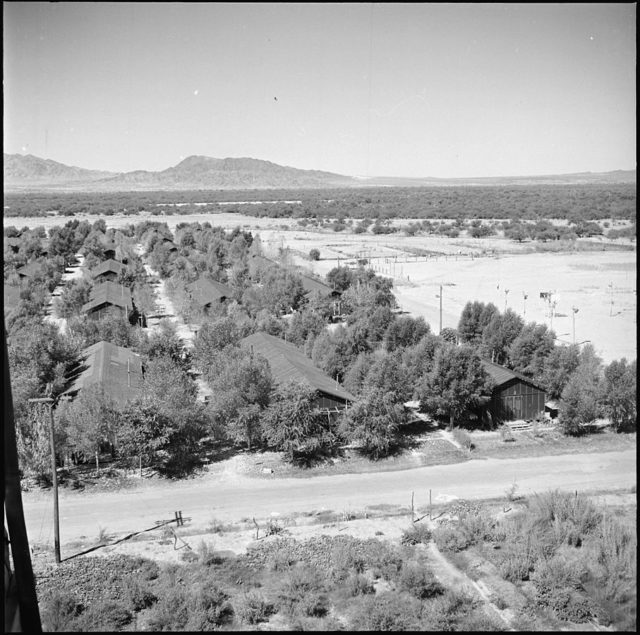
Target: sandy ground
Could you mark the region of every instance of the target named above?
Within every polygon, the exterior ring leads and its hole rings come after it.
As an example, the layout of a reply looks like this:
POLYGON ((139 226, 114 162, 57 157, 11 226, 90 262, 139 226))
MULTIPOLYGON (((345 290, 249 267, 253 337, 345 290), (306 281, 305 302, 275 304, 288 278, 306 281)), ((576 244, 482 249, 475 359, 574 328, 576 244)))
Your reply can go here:
MULTIPOLYGON (((519 494, 529 496, 535 492, 558 488, 569 491, 628 489, 636 484, 636 451, 562 455, 531 458, 473 460, 461 464, 441 465, 391 472, 334 475, 309 478, 252 478, 241 475, 237 464, 241 457, 235 457, 202 477, 175 482, 145 480, 137 487, 116 492, 87 493, 65 490, 60 491, 60 529, 63 554, 76 553, 80 548, 74 543, 87 541, 86 547, 93 545, 101 527, 116 537, 154 526, 155 521, 172 519, 174 511, 181 511, 190 523, 180 530, 195 534, 204 533, 214 520, 223 523, 244 522, 249 536, 254 525, 250 522, 254 516, 264 529, 267 519, 280 519, 284 525, 288 518, 330 511, 347 516, 352 512, 361 519, 367 509, 404 507, 408 513, 414 491, 416 510, 428 507, 430 490, 433 503, 439 505, 458 498, 471 499, 503 498, 513 482, 517 482, 519 494)), ((23 493, 25 518, 30 544, 50 544, 52 537, 52 500, 50 492, 34 491, 23 493)), ((226 542, 220 541, 220 548, 231 548, 226 542)), ((397 528, 407 527, 403 521, 397 528)))

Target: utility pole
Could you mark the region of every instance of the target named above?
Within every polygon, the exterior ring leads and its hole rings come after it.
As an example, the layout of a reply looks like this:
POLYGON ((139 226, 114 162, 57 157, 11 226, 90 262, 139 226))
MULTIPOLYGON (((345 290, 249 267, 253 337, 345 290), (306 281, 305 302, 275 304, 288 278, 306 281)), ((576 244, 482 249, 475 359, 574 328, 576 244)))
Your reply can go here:
POLYGON ((55 447, 54 426, 53 405, 56 400, 48 396, 44 398, 38 398, 28 399, 29 403, 45 403, 49 405, 50 423, 50 442, 51 450, 52 472, 53 499, 54 507, 54 546, 55 560, 56 564, 60 564, 61 560, 60 553, 59 520, 58 491, 57 473, 55 447))
POLYGON ((526 316, 526 301, 528 297, 528 296, 523 290, 523 315, 526 316))
POLYGON ((441 333, 442 329, 442 296, 443 292, 442 290, 443 288, 441 284, 439 287, 440 291, 439 295, 435 296, 439 298, 439 334, 441 333))
POLYGON ((579 309, 575 307, 572 306, 572 318, 573 334, 573 338, 572 339, 574 345, 576 341, 575 334, 575 315, 578 311, 579 309))
POLYGON ((507 309, 507 296, 509 292, 509 289, 505 289, 504 291, 505 295, 505 313, 507 309))

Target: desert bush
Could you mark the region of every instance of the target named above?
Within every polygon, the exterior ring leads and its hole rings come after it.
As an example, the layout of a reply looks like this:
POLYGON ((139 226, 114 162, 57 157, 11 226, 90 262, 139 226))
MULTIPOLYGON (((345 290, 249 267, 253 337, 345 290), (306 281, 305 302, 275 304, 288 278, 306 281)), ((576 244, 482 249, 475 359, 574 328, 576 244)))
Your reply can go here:
POLYGON ((167 579, 158 596, 158 602, 151 608, 147 618, 147 624, 150 631, 174 631, 183 630, 188 618, 188 594, 183 585, 170 584, 172 575, 169 572, 167 579))
POLYGON ((73 594, 67 591, 57 589, 51 593, 40 597, 40 609, 43 631, 56 632, 62 632, 74 630, 73 625, 76 619, 84 610, 83 604, 77 600, 73 594))
POLYGON ((466 431, 460 428, 454 428, 452 432, 454 439, 466 450, 470 452, 474 446, 470 434, 466 431))
POLYGON ((358 573, 353 573, 348 576, 344 583, 344 585, 349 595, 353 597, 362 595, 366 595, 374 593, 375 589, 373 585, 367 577, 358 573))
POLYGON ((234 599, 235 614, 241 623, 246 624, 255 624, 269 620, 270 615, 274 612, 273 604, 266 599, 263 594, 255 590, 251 590, 234 599))
POLYGON ((454 525, 447 523, 443 523, 434 530, 433 535, 434 540, 438 548, 443 551, 447 551, 456 552, 461 551, 467 548, 472 544, 468 537, 462 529, 454 525))
POLYGON ((637 567, 637 541, 636 534, 633 528, 614 518, 605 518, 600 525, 595 550, 596 561, 600 571, 598 576, 599 586, 607 599, 619 602, 624 602, 636 593, 637 567))
POLYGON ((207 566, 213 564, 217 560, 214 553, 213 544, 202 539, 197 546, 196 551, 197 557, 200 564, 207 566))
POLYGON ((413 523, 410 528, 404 531, 401 537, 401 544, 406 545, 427 544, 432 538, 432 532, 425 524, 413 523))
POLYGON ((531 578, 536 590, 536 601, 541 605, 552 609, 559 618, 563 620, 579 623, 586 622, 597 615, 597 610, 591 600, 582 593, 581 571, 575 568, 574 563, 569 563, 562 557, 556 556, 548 560, 542 560, 538 562, 531 578))
POLYGON ((139 574, 125 578, 124 583, 124 590, 128 605, 131 610, 136 612, 150 607, 157 601, 157 596, 149 589, 146 581, 139 574))
POLYGON ((405 562, 398 577, 398 586, 399 590, 405 591, 421 600, 441 595, 446 589, 438 582, 433 573, 426 565, 414 562, 405 562))
POLYGON ((388 631, 421 630, 420 621, 421 604, 417 599, 405 594, 392 591, 386 591, 376 595, 363 598, 353 611, 349 620, 349 630, 388 631))
POLYGON ((233 618, 234 612, 228 596, 223 590, 214 585, 203 583, 194 589, 189 589, 189 596, 187 608, 188 619, 185 625, 185 630, 197 631, 212 630, 229 623, 233 618))
POLYGON ((515 442, 515 437, 511 429, 508 425, 505 424, 500 427, 500 435, 503 442, 515 442))
POLYGON ((445 593, 433 599, 427 604, 423 613, 423 629, 439 631, 461 630, 460 624, 468 614, 472 612, 477 603, 471 597, 464 593, 453 590, 447 590, 445 593))
POLYGON ((139 574, 142 579, 146 581, 157 579, 160 573, 160 569, 157 563, 151 560, 145 560, 140 564, 139 574))
POLYGON ((295 613, 315 617, 320 617, 328 613, 329 603, 327 596, 323 593, 324 587, 322 578, 317 568, 307 564, 298 564, 290 569, 282 582, 277 596, 278 607, 286 613, 291 615, 295 613))
POLYGON ((108 632, 120 631, 133 620, 132 612, 121 602, 107 599, 103 599, 91 604, 81 615, 78 619, 74 629, 83 632, 97 631, 108 632))
POLYGON ((566 493, 557 490, 536 495, 530 503, 529 510, 530 523, 535 531, 543 532, 552 537, 554 545, 568 544, 576 546, 580 546, 586 535, 593 533, 599 525, 602 516, 590 500, 581 495, 566 493))

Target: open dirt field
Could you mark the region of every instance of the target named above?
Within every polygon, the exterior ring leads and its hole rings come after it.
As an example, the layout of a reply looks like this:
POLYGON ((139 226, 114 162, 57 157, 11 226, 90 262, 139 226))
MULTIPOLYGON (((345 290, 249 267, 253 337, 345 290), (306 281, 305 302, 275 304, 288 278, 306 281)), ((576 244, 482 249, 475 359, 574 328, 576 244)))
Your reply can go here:
MULTIPOLYGON (((257 218, 234 213, 211 214, 132 216, 117 215, 104 217, 108 227, 116 228, 146 220, 166 222, 172 230, 181 222, 208 222, 228 228, 240 226, 259 234, 267 255, 276 256, 280 248, 290 248, 294 262, 322 276, 337 265, 352 262, 357 258, 368 258, 377 273, 394 279, 395 294, 402 309, 425 318, 435 332, 439 329, 439 290, 443 286, 442 327, 456 327, 466 301, 492 302, 503 312, 506 305, 528 321, 544 323, 552 327, 561 343, 572 343, 575 323, 575 342, 590 341, 606 363, 624 357, 630 360, 637 358, 636 250, 616 251, 610 241, 594 242, 598 250, 583 251, 532 253, 534 246, 530 243, 519 244, 499 238, 476 239, 435 236, 373 235, 299 230, 294 219, 257 218), (312 263, 306 257, 312 247, 320 250, 321 260, 312 263), (539 297, 541 292, 552 292, 551 300, 556 303, 551 317, 551 304, 539 297)), ((67 223, 68 217, 6 218, 5 225, 50 227, 67 223)), ((96 216, 76 216, 80 220, 96 221, 96 216)))

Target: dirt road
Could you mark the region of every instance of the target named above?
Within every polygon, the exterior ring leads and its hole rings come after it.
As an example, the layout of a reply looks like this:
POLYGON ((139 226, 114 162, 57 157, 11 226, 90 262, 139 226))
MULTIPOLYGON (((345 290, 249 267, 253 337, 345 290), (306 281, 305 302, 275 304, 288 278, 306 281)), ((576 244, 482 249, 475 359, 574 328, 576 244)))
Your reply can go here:
MULTIPOLYGON (((226 521, 236 521, 254 516, 258 518, 323 509, 336 511, 357 510, 377 504, 410 505, 412 490, 418 509, 428 504, 430 488, 434 503, 456 498, 475 499, 502 497, 515 480, 519 493, 525 495, 549 489, 578 490, 582 491, 627 488, 636 484, 636 454, 634 450, 594 454, 575 454, 532 458, 473 460, 462 464, 444 465, 392 472, 323 476, 304 479, 244 478, 231 471, 178 482, 144 482, 139 488, 113 493, 90 494, 63 490, 60 495, 60 529, 62 545, 82 537, 95 537, 101 527, 116 535, 151 527, 156 520, 172 518, 174 510, 182 510, 183 516, 192 518, 191 526, 205 526, 214 518, 226 521)), ((50 541, 52 521, 52 498, 49 493, 23 493, 26 524, 30 542, 41 543, 50 541)))

